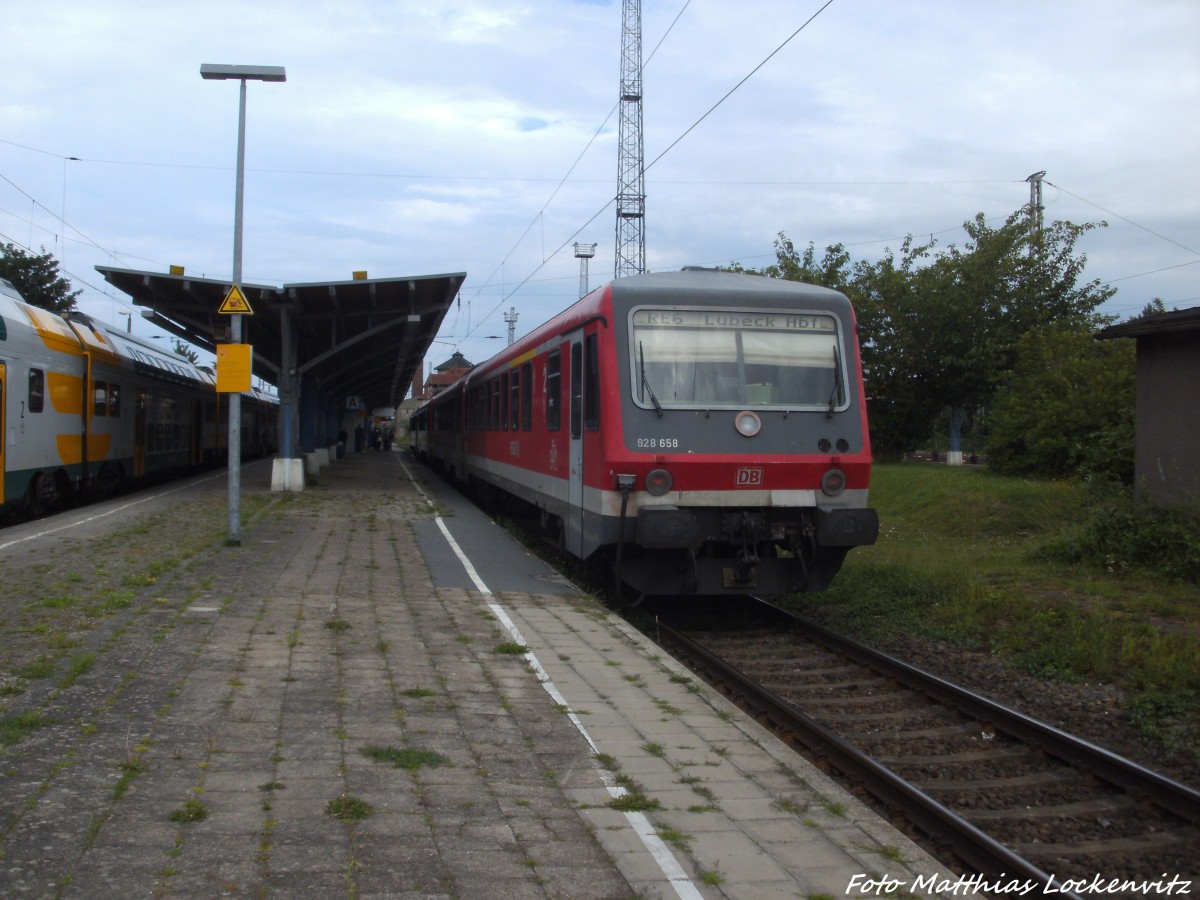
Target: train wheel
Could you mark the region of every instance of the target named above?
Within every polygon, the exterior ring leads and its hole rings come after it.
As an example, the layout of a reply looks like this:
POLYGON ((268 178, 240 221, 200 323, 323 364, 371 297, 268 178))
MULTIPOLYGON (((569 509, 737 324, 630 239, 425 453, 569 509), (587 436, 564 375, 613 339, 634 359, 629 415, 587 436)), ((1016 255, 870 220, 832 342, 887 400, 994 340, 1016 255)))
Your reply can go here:
POLYGON ((31 516, 36 517, 44 516, 54 505, 57 498, 55 478, 39 473, 31 480, 26 493, 25 506, 31 516))

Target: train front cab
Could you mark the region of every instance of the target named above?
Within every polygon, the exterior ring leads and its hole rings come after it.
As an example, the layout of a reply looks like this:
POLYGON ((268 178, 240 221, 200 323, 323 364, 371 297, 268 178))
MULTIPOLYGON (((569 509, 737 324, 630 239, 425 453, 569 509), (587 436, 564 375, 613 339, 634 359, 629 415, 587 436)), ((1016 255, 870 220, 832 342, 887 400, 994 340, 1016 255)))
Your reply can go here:
POLYGON ((695 592, 699 594, 745 593, 778 594, 825 589, 836 575, 849 549, 876 540, 879 519, 867 503, 871 458, 853 312, 844 295, 806 285, 718 273, 696 279, 675 273, 615 283, 611 340, 616 369, 603 396, 607 406, 616 407, 602 431, 609 471, 591 473, 592 482, 608 487, 601 497, 600 542, 620 563, 622 580, 644 594, 695 592))

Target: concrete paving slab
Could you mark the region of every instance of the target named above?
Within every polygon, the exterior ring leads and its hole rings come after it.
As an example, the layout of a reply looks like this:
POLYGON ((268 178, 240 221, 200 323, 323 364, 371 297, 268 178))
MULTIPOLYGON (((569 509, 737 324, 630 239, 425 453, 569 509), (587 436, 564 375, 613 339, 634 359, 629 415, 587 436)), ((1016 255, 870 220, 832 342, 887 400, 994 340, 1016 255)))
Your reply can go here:
MULTIPOLYGON (((57 691, 37 685, 6 703, 0 715, 39 710, 48 721, 0 752, 0 806, 9 814, 0 841, 0 882, 4 897, 211 896, 470 898, 840 897, 854 871, 925 872, 936 868, 923 854, 629 628, 520 547, 466 502, 433 481, 412 484, 399 454, 351 453, 302 495, 269 492, 269 465, 245 466, 243 546, 226 548, 219 532, 225 498, 213 478, 111 516, 131 549, 139 531, 214 521, 218 534, 190 537, 186 559, 86 636, 96 664, 74 687, 57 691), (477 563, 470 578, 434 518, 427 496, 454 513, 442 522, 477 563), (609 806, 625 791, 642 791, 649 808, 627 813, 609 806), (533 651, 529 658, 494 652, 515 635, 533 651)), ((19 546, 96 579, 89 562, 109 535, 94 528, 80 537, 34 537, 19 546)))

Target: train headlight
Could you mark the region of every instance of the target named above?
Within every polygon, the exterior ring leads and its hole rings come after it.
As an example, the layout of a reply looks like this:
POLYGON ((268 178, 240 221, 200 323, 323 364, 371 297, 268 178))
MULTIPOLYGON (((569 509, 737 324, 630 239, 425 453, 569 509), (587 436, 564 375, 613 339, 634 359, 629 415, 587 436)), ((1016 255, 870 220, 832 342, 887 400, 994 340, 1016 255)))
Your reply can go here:
POLYGON ((846 478, 843 472, 837 469, 830 469, 823 474, 821 481, 821 488, 824 493, 829 496, 836 496, 842 493, 846 485, 846 478))
POLYGON ((738 413, 735 417, 735 427, 738 432, 746 437, 751 437, 757 434, 761 428, 761 418, 754 412, 749 410, 745 410, 738 413))
POLYGON ((669 492, 673 484, 673 479, 669 472, 664 469, 655 469, 647 474, 645 484, 646 489, 652 496, 662 496, 669 492))

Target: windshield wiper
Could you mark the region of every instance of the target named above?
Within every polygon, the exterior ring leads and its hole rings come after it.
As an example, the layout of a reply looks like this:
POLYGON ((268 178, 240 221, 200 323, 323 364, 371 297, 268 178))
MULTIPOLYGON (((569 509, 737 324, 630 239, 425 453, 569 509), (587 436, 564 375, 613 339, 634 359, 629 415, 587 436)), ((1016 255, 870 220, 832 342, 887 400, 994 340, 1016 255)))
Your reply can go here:
POLYGON ((840 354, 836 342, 833 348, 834 354, 834 369, 833 373, 834 381, 828 404, 827 418, 831 418, 835 410, 837 402, 840 398, 841 379, 840 374, 840 354))
POLYGON ((648 394, 659 418, 663 416, 663 410, 648 381, 645 370, 644 355, 644 349, 642 344, 639 340, 639 364, 641 381, 641 385, 648 394))

